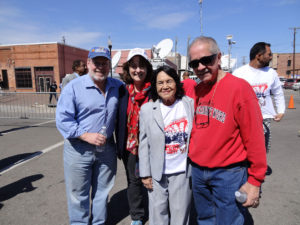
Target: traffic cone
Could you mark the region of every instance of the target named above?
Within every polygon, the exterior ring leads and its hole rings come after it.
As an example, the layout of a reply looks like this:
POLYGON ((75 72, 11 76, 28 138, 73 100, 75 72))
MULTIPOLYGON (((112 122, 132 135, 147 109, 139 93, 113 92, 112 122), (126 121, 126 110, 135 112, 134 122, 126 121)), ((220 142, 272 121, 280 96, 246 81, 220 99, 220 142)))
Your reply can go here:
POLYGON ((291 95, 289 102, 288 109, 296 109, 294 106, 294 102, 293 95, 291 95))

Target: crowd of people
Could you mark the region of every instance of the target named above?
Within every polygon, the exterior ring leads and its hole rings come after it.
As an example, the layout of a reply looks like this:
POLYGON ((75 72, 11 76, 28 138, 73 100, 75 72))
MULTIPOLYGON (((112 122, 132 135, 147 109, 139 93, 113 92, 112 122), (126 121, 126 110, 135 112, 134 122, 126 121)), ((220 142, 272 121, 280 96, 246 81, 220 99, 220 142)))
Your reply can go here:
POLYGON ((261 193, 260 188, 264 180, 267 169, 266 149, 269 149, 271 120, 280 121, 285 113, 284 100, 277 73, 268 67, 272 54, 268 43, 261 42, 254 45, 250 52, 250 63, 231 74, 221 69, 221 52, 215 40, 210 37, 200 36, 191 43, 188 50, 189 66, 200 80, 199 85, 189 78, 189 72, 185 73, 182 83, 175 69, 165 65, 154 70, 144 49, 136 48, 131 50, 123 66, 123 82, 110 77, 111 56, 109 50, 103 47, 95 47, 90 50, 86 64, 82 61, 74 62, 74 75, 65 78, 63 90, 57 104, 56 117, 56 125, 65 140, 64 147, 64 172, 70 224, 105 224, 107 217, 107 207, 108 195, 114 184, 116 171, 117 157, 123 161, 127 179, 127 195, 131 225, 143 225, 149 219, 149 225, 189 225, 192 203, 197 215, 196 221, 200 225, 244 225, 249 206, 255 208, 259 206, 261 193), (237 190, 247 195, 245 202, 237 202, 235 195, 237 190), (275 96, 277 113, 272 104, 270 92, 275 96), (102 127, 106 127, 106 134, 99 133, 102 127))

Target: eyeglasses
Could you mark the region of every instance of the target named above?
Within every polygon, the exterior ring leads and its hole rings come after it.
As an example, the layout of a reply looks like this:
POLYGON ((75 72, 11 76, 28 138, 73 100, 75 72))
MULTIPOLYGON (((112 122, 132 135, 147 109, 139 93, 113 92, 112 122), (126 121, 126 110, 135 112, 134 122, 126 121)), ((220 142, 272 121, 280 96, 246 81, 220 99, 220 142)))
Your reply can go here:
POLYGON ((161 87, 166 83, 167 86, 169 86, 175 83, 175 81, 171 79, 164 81, 159 81, 155 84, 159 87, 161 87))
POLYGON ((109 66, 109 62, 108 61, 104 62, 99 62, 95 60, 92 60, 93 64, 97 67, 105 67, 109 66))
POLYGON ((194 69, 198 67, 200 63, 205 66, 213 65, 211 64, 214 62, 217 55, 218 54, 212 54, 214 55, 207 56, 201 57, 203 58, 193 60, 189 62, 188 66, 194 69))
POLYGON ((201 104, 203 103, 199 102, 194 113, 194 117, 195 123, 197 129, 203 128, 207 128, 209 126, 210 118, 209 120, 210 114, 211 106, 211 101, 209 100, 208 104, 203 105, 201 104), (198 117, 204 118, 202 117, 208 118, 203 121, 203 123, 198 117), (198 111, 199 111, 199 114, 195 113, 198 111), (200 122, 198 121, 200 120, 200 122))

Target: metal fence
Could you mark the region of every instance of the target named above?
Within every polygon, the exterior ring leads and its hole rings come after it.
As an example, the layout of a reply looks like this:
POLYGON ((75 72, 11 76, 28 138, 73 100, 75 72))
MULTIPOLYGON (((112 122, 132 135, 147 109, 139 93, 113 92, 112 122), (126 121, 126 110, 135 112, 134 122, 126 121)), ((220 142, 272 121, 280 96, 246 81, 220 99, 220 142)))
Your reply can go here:
POLYGON ((26 118, 35 119, 55 119, 56 103, 59 96, 59 93, 56 94, 56 98, 52 95, 52 104, 49 104, 50 94, 52 93, 46 92, 0 92, 0 118, 21 118, 28 119, 26 118))

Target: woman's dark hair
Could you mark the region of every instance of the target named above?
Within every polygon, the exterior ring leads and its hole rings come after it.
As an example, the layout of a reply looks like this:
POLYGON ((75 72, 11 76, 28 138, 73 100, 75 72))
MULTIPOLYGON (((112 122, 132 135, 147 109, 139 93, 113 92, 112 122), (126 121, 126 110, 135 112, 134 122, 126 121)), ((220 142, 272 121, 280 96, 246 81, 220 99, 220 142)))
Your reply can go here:
POLYGON ((250 52, 250 61, 254 59, 255 59, 256 55, 259 54, 264 54, 266 51, 266 46, 270 46, 268 47, 272 46, 268 43, 264 42, 260 42, 256 43, 251 49, 250 52))
MULTIPOLYGON (((141 66, 145 66, 147 68, 147 72, 146 77, 144 82, 150 82, 152 77, 153 69, 151 63, 143 57, 139 55, 140 59, 141 66)), ((130 75, 129 71, 129 67, 132 60, 132 59, 123 64, 123 81, 127 84, 133 84, 133 80, 130 75)))
POLYGON ((79 67, 82 61, 84 64, 84 61, 82 60, 75 60, 74 62, 73 60, 72 68, 73 72, 75 72, 77 67, 79 67))
POLYGON ((172 68, 168 66, 165 65, 160 67, 154 71, 153 76, 151 82, 151 96, 153 100, 154 101, 155 101, 160 98, 157 92, 156 84, 157 82, 157 77, 160 72, 164 72, 169 76, 173 78, 176 84, 176 89, 175 98, 177 99, 181 99, 184 95, 184 91, 181 81, 180 83, 180 79, 175 69, 172 68))

